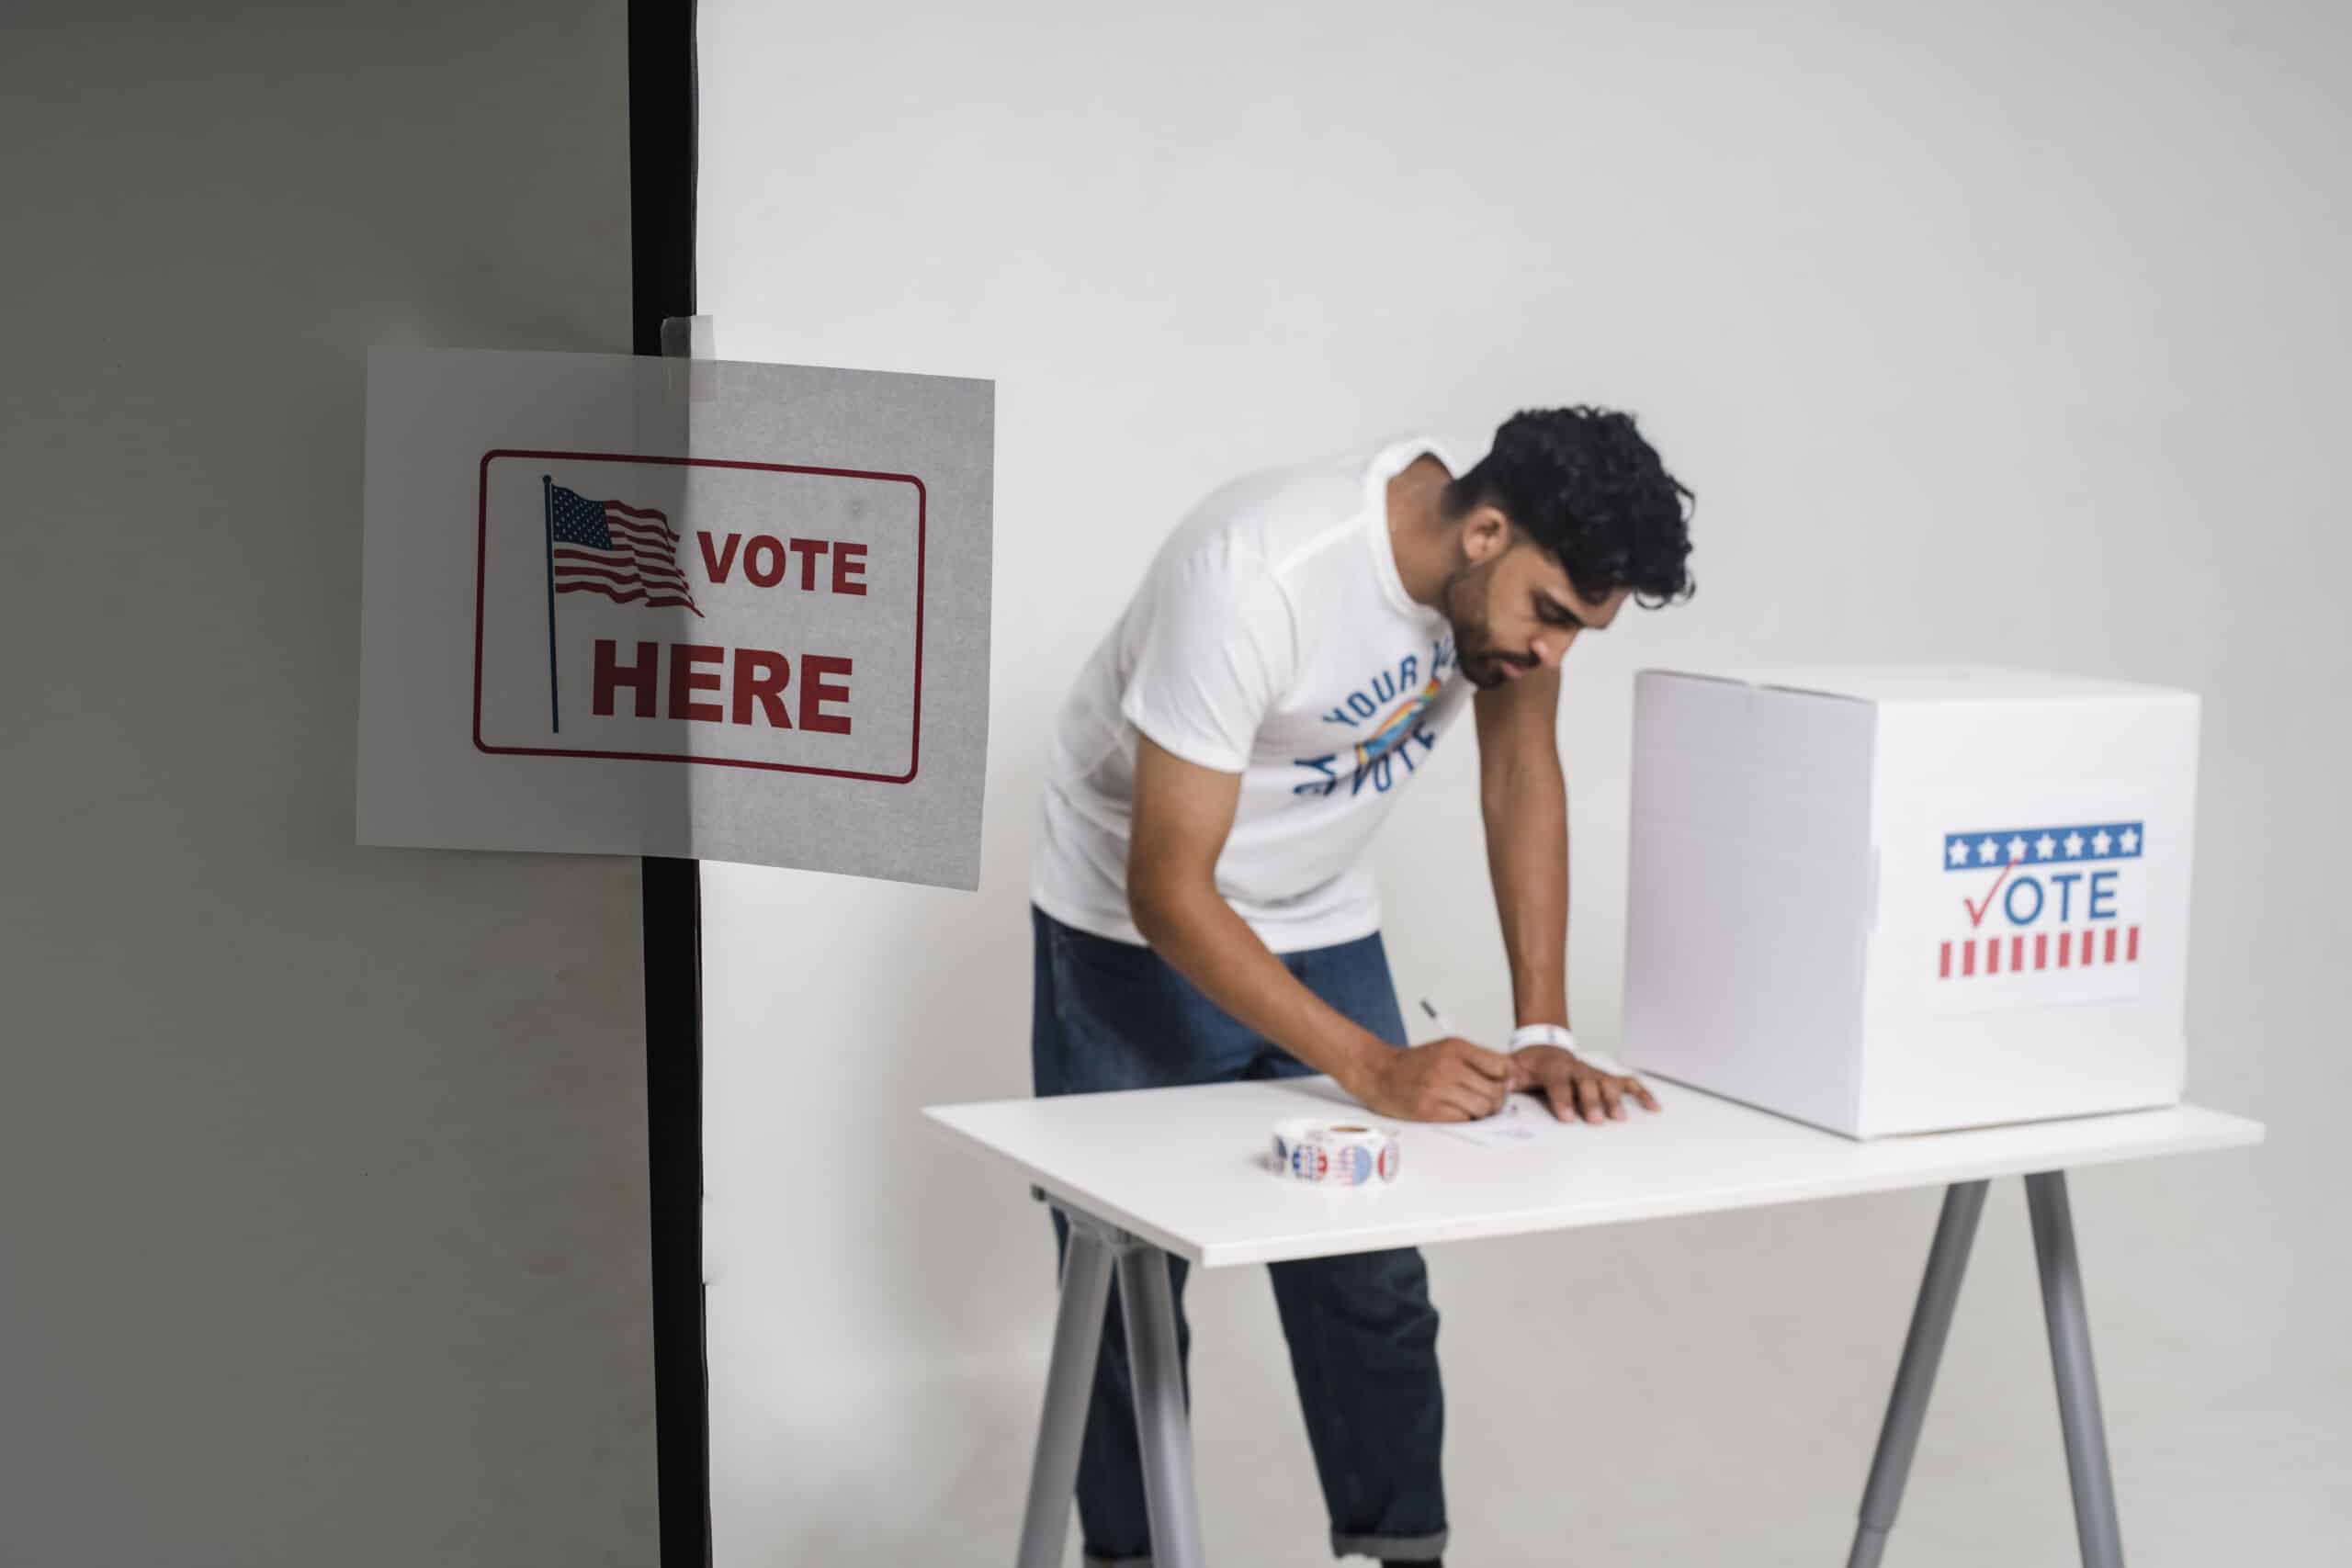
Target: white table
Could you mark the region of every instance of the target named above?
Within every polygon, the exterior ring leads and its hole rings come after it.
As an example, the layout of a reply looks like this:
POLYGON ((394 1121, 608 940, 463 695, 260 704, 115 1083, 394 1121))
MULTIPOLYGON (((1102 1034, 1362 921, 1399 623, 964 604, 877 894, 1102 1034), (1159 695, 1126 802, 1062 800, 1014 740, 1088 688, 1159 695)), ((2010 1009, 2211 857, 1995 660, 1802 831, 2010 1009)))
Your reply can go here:
POLYGON ((1020 1553, 1021 1568, 1049 1568, 1059 1562, 1111 1278, 1121 1280, 1155 1562, 1165 1568, 1199 1568, 1203 1558, 1166 1255, 1210 1269, 1763 1206, 1928 1185, 1948 1189, 1868 1483, 1849 1568, 1878 1563, 1899 1502, 1990 1178, 2022 1174, 2026 1181, 2083 1557, 2089 1568, 2120 1568, 2120 1547, 2064 1174, 2070 1168, 2259 1143, 2260 1123, 2190 1106, 1859 1143, 1683 1087, 1658 1086, 1664 1111, 1599 1129, 1571 1130, 1540 1148, 1485 1148, 1437 1126, 1404 1125, 1401 1177, 1390 1187, 1340 1191, 1277 1179, 1267 1156, 1272 1125, 1283 1117, 1361 1113, 1325 1078, 933 1107, 932 1122, 1005 1160, 1072 1222, 1055 1342, 1020 1553))

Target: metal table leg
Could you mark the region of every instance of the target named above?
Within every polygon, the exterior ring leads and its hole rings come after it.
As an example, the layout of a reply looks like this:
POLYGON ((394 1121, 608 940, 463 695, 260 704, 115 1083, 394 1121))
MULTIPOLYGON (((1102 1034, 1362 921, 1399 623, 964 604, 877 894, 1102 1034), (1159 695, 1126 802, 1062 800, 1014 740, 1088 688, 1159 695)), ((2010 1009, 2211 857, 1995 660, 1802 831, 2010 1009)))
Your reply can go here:
POLYGON ((1204 1559, 1193 1468, 1193 1452, 1183 1373, 1179 1349, 1167 1255, 1158 1248, 1137 1241, 1117 1261, 1136 1399, 1137 1427, 1154 1568, 1202 1568, 1204 1559))
POLYGON ((1986 1193, 1987 1182, 1978 1179, 1948 1187, 1866 1489, 1858 1529, 1849 1557, 1849 1568, 1877 1568, 1899 1506, 1986 1193))
MULTIPOLYGON (((2093 1362, 2079 1268, 2064 1173, 2052 1170, 2025 1178, 2083 1563, 2088 1568, 2123 1568, 2120 1529, 2093 1362)), ((1849 1568, 1875 1568, 1881 1561, 1914 1452, 1984 1196, 1985 1182, 1958 1183, 1949 1189, 1866 1491, 1849 1568)))
POLYGON ((2122 1568, 2120 1528, 2095 1374, 2084 1297, 2064 1172, 2052 1171, 2027 1176, 2026 1185, 2083 1562, 2086 1568, 2122 1568))
POLYGON ((1072 1224, 1066 1251, 1055 1337, 1017 1562, 1020 1568, 1057 1568, 1061 1562, 1114 1266, 1114 1247, 1091 1225, 1072 1224))
POLYGON ((1020 1568, 1057 1568, 1061 1561, 1113 1270, 1117 1269, 1136 1403, 1138 1438, 1154 1568, 1204 1568, 1190 1426, 1166 1252, 1082 1211, 1055 1202, 1069 1227, 1054 1346, 1017 1562, 1020 1568))

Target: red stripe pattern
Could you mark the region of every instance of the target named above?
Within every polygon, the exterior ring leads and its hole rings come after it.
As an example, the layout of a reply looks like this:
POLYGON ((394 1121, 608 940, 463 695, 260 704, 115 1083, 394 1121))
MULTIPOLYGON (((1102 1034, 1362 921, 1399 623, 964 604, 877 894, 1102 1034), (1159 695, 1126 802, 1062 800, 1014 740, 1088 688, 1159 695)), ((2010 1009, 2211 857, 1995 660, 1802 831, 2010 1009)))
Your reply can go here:
POLYGON ((2091 967, 2140 962, 2140 927, 2133 925, 2127 928, 2107 926, 2076 931, 2059 931, 2053 953, 2049 933, 2035 933, 2030 951, 2023 934, 1941 941, 1938 951, 1938 978, 1945 980, 2053 968, 2091 967))

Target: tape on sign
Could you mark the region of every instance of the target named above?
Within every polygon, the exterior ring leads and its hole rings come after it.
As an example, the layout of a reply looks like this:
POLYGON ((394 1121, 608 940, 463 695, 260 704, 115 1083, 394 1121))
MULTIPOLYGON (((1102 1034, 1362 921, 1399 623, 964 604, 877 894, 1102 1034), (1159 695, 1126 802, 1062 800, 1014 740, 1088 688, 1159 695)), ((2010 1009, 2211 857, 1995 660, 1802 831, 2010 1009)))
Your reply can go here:
POLYGON ((1272 1148, 1276 1173, 1291 1179, 1351 1187, 1395 1180, 1398 1171, 1400 1146, 1396 1134, 1365 1123, 1293 1119, 1277 1123, 1273 1131, 1272 1148))

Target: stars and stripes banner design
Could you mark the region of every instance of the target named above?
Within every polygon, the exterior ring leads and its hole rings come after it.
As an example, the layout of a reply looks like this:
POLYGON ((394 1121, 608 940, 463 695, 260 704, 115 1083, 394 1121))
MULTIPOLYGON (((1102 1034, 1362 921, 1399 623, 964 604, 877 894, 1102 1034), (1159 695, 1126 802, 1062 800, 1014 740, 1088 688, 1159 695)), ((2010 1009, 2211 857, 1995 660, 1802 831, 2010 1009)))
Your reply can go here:
POLYGON ((1981 899, 1963 888, 1961 901, 1968 924, 1965 933, 1939 940, 1935 962, 1938 980, 1967 981, 2139 964, 2143 931, 2133 914, 2137 880, 2125 877, 2146 854, 2144 822, 2131 819, 1951 832, 1942 834, 1942 865, 1946 873, 1992 873, 1981 899))
POLYGON ((701 617, 688 581, 677 563, 678 536, 662 511, 629 506, 619 501, 589 499, 561 485, 553 485, 548 493, 548 546, 553 592, 593 592, 620 603, 641 603, 650 607, 683 606, 701 617))

